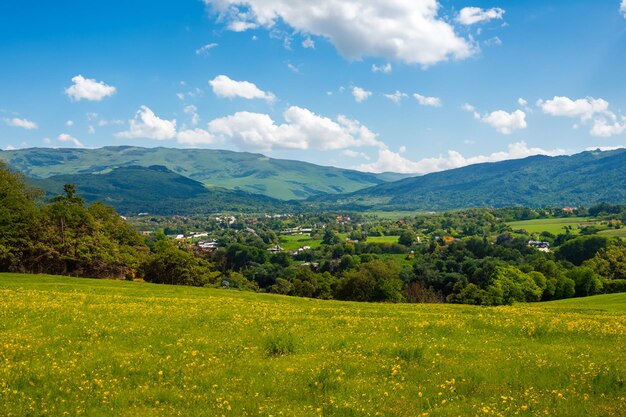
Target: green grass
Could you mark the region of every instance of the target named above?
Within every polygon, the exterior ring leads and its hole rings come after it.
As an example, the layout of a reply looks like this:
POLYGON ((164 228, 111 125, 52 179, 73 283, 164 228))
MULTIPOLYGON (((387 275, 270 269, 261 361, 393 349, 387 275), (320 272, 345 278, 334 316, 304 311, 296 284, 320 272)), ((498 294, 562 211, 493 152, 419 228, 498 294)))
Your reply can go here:
POLYGON ((384 211, 368 210, 367 212, 368 216, 376 217, 382 219, 392 220, 413 219, 416 217, 425 215, 428 212, 422 211, 384 211))
POLYGON ((610 229, 603 230, 598 233, 598 235, 610 237, 619 237, 623 239, 626 239, 626 228, 624 227, 623 227, 619 229, 610 228, 610 229))
POLYGON ((311 248, 315 248, 321 245, 321 239, 312 239, 310 236, 302 234, 304 235, 284 235, 279 237, 279 243, 282 248, 289 251, 293 251, 300 248, 304 246, 310 246, 311 248))
POLYGON ((399 236, 368 236, 367 238, 367 242, 370 243, 398 243, 399 236))
POLYGON ((519 229, 523 229, 530 233, 539 233, 546 231, 556 235, 566 232, 565 231, 564 226, 572 226, 572 233, 576 233, 580 230, 580 226, 594 225, 598 223, 594 219, 581 217, 571 217, 567 218, 540 219, 523 221, 509 222, 508 225, 515 230, 519 229))
POLYGON ((626 416, 626 294, 604 296, 551 303, 492 308, 448 305, 407 305, 367 304, 314 300, 221 290, 163 286, 137 283, 55 277, 0 274, 0 415, 179 416, 408 416, 536 416, 626 416))

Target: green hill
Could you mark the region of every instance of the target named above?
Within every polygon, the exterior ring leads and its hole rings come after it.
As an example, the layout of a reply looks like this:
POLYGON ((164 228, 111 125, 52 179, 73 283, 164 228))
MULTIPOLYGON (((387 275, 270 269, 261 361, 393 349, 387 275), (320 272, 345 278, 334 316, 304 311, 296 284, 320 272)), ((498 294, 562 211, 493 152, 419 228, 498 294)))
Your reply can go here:
POLYGON ((175 173, 162 166, 141 167, 136 165, 114 169, 104 174, 87 174, 59 175, 44 179, 27 179, 31 185, 45 190, 48 196, 62 195, 64 184, 76 184, 78 193, 89 202, 99 201, 114 207, 120 214, 131 215, 144 212, 162 215, 208 213, 223 211, 272 211, 276 212, 288 209, 291 204, 265 196, 253 194, 247 192, 220 188, 209 188, 198 182, 175 173))
POLYGON ((134 165, 146 167, 156 165, 164 166, 174 172, 212 187, 219 187, 265 195, 282 200, 303 199, 315 195, 327 193, 345 193, 383 183, 389 180, 398 179, 397 175, 385 174, 378 175, 330 167, 325 167, 298 161, 274 159, 258 154, 217 150, 192 149, 148 148, 123 146, 95 149, 68 149, 36 148, 8 151, 0 151, 0 159, 4 160, 13 168, 32 178, 46 178, 57 175, 76 174, 94 174, 107 173, 116 168, 134 165))
POLYGON ((389 416, 626 416, 626 360, 626 325, 625 294, 493 308, 452 305, 404 305, 337 302, 202 288, 174 287, 140 283, 0 273, 0 415, 176 416, 300 416, 304 417, 389 416))
POLYGON ((484 163, 384 184, 345 195, 313 197, 311 201, 320 202, 328 206, 361 209, 406 210, 443 210, 476 207, 495 207, 516 206, 539 207, 587 206, 600 202, 626 204, 626 149, 605 152, 591 151, 569 156, 550 157, 546 156, 534 156, 523 159, 491 163, 484 163))

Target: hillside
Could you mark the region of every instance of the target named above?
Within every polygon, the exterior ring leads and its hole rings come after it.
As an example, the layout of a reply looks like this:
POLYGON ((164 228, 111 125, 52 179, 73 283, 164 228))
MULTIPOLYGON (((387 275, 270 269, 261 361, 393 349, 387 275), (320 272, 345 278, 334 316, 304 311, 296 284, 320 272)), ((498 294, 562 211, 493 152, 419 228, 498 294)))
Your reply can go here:
POLYGON ((123 146, 95 149, 71 149, 35 148, 10 151, 0 151, 0 159, 4 160, 12 167, 30 177, 42 179, 58 175, 107 173, 118 167, 161 165, 180 175, 190 178, 211 187, 218 187, 260 194, 283 200, 302 199, 315 195, 327 193, 347 193, 396 179, 399 175, 385 174, 378 175, 330 167, 325 167, 303 162, 268 158, 260 154, 219 150, 193 149, 147 148, 123 146))
POLYGON ((207 213, 213 213, 221 211, 262 211, 266 210, 277 211, 286 210, 289 204, 266 196, 253 194, 243 191, 236 191, 219 188, 209 188, 198 182, 175 173, 162 166, 141 167, 137 165, 115 169, 105 174, 89 174, 59 175, 44 179, 28 179, 31 185, 44 189, 49 197, 63 194, 63 184, 76 184, 78 193, 89 202, 99 201, 114 207, 121 214, 132 215, 144 212, 163 215, 207 213))
POLYGON ((0 274, 0 364, 0 415, 119 415, 332 416, 459 416, 479 415, 626 416, 626 387, 623 382, 626 365, 621 354, 626 348, 625 294, 619 294, 539 304, 494 308, 447 305, 405 305, 354 303, 305 299, 202 288, 171 287, 140 283, 43 276, 0 274))
POLYGON ((345 195, 313 197, 309 200, 338 208, 398 210, 444 210, 475 207, 496 207, 515 206, 542 207, 587 206, 600 202, 626 204, 626 149, 604 152, 594 151, 568 156, 549 157, 545 156, 534 156, 523 159, 479 164, 384 184, 345 195))

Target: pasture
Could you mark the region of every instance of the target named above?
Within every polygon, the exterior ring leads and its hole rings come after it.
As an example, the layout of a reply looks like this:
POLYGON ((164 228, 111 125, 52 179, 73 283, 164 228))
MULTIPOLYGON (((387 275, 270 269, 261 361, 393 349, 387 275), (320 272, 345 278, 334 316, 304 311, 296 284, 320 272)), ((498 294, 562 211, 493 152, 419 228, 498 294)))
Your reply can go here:
POLYGON ((549 303, 491 308, 453 305, 370 304, 315 300, 223 290, 46 276, 0 274, 0 415, 179 416, 471 416, 626 416, 626 293, 549 303))

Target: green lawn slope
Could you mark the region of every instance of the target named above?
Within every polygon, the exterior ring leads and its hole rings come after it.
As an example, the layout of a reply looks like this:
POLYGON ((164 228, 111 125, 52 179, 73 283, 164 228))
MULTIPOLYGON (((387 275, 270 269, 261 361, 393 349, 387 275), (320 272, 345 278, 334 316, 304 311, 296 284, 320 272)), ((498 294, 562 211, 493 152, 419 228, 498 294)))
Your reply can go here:
POLYGON ((538 416, 626 416, 626 294, 511 307, 487 308, 450 305, 409 305, 365 304, 314 300, 220 290, 162 286, 137 283, 0 273, 0 415, 215 416, 538 416))

